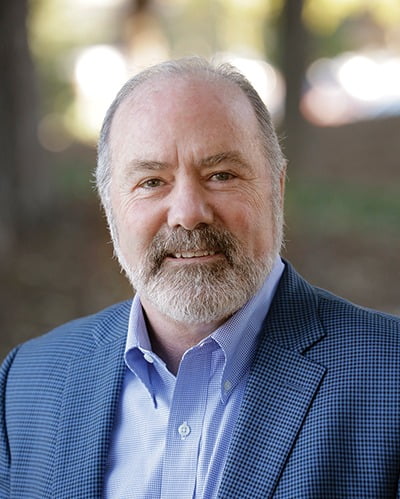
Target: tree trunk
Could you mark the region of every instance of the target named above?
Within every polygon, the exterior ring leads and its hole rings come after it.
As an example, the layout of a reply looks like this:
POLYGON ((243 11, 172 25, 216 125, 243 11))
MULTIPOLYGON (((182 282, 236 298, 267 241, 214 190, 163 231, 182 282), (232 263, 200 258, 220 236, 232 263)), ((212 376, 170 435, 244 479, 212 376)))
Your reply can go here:
POLYGON ((308 60, 310 39, 307 31, 302 21, 303 0, 286 0, 282 17, 283 69, 286 81, 286 96, 285 109, 284 132, 286 137, 285 153, 290 163, 301 163, 304 149, 306 146, 307 125, 300 111, 300 103, 304 82, 304 77, 308 60))
POLYGON ((20 232, 37 218, 40 212, 40 202, 43 195, 43 186, 40 172, 42 167, 41 160, 41 150, 37 140, 37 101, 34 70, 29 50, 26 30, 27 0, 2 0, 0 4, 0 160, 1 181, 0 186, 0 254, 12 248, 20 232))

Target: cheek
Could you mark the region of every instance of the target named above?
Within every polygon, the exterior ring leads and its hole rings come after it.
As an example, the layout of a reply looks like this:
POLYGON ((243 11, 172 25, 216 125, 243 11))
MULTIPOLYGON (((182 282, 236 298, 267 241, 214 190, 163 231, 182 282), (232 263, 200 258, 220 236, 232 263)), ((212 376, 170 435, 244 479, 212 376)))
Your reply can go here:
POLYGON ((231 199, 227 199, 218 205, 218 211, 221 218, 234 228, 236 227, 244 229, 247 227, 251 232, 256 226, 260 229, 270 225, 271 205, 267 195, 253 190, 250 194, 237 192, 231 199))
POLYGON ((221 207, 220 214, 220 219, 223 225, 237 237, 250 255, 261 257, 265 255, 265 252, 270 250, 273 244, 274 225, 271 204, 265 196, 258 196, 255 194, 252 200, 247 199, 241 203, 237 202, 226 203, 221 207))
POLYGON ((116 216, 116 220, 119 237, 119 241, 121 249, 126 256, 133 255, 139 256, 146 250, 153 239, 162 226, 162 216, 150 206, 142 206, 138 203, 120 202, 117 208, 118 215, 116 216))

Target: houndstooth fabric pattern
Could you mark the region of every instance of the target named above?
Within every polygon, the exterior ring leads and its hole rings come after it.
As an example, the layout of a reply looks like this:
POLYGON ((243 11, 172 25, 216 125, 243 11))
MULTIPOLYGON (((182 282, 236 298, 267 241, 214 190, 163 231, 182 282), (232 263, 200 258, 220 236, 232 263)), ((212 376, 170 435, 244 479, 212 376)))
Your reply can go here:
MULTIPOLYGON (((219 498, 288 498, 325 499, 334 498, 399 498, 398 485, 400 466, 400 319, 360 308, 308 284, 288 264, 260 336, 260 341, 232 439, 219 493, 219 498)), ((131 302, 125 302, 92 316, 72 322, 15 349, 3 363, 0 381, 0 498, 23 499, 100 498, 110 435, 124 371, 123 353, 131 302)))

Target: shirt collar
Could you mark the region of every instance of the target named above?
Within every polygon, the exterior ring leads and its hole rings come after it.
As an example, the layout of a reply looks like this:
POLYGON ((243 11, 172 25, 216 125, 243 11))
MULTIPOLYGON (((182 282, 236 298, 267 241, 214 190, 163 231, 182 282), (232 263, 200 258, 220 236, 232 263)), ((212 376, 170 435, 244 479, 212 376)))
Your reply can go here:
MULTIPOLYGON (((249 368, 256 348, 258 334, 269 309, 284 268, 282 260, 278 257, 274 264, 273 268, 260 289, 249 301, 206 339, 199 343, 203 344, 211 339, 215 341, 222 351, 224 356, 224 366, 221 378, 221 398, 224 403, 234 388, 249 368)), ((166 365, 152 350, 142 309, 139 296, 135 295, 131 308, 125 352, 124 356, 127 367, 138 376, 153 398, 148 369, 148 363, 157 362, 166 365)))

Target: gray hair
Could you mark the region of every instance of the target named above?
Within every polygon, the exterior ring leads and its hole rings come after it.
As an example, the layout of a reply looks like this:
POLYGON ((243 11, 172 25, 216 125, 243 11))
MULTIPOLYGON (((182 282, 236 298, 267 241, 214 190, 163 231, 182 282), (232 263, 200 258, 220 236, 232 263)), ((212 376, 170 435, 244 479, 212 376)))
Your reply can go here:
POLYGON ((200 57, 187 57, 177 60, 166 61, 146 69, 128 80, 118 93, 107 112, 101 130, 98 145, 98 158, 96 172, 96 185, 110 225, 112 230, 112 218, 110 198, 111 170, 112 159, 109 140, 111 128, 114 116, 121 103, 140 86, 153 78, 172 77, 200 77, 206 81, 225 81, 230 82, 239 87, 247 97, 249 102, 253 109, 259 125, 261 142, 271 169, 274 190, 276 195, 279 188, 279 180, 286 167, 286 161, 283 154, 269 113, 264 103, 254 88, 242 73, 232 65, 225 63, 216 65, 200 57))

